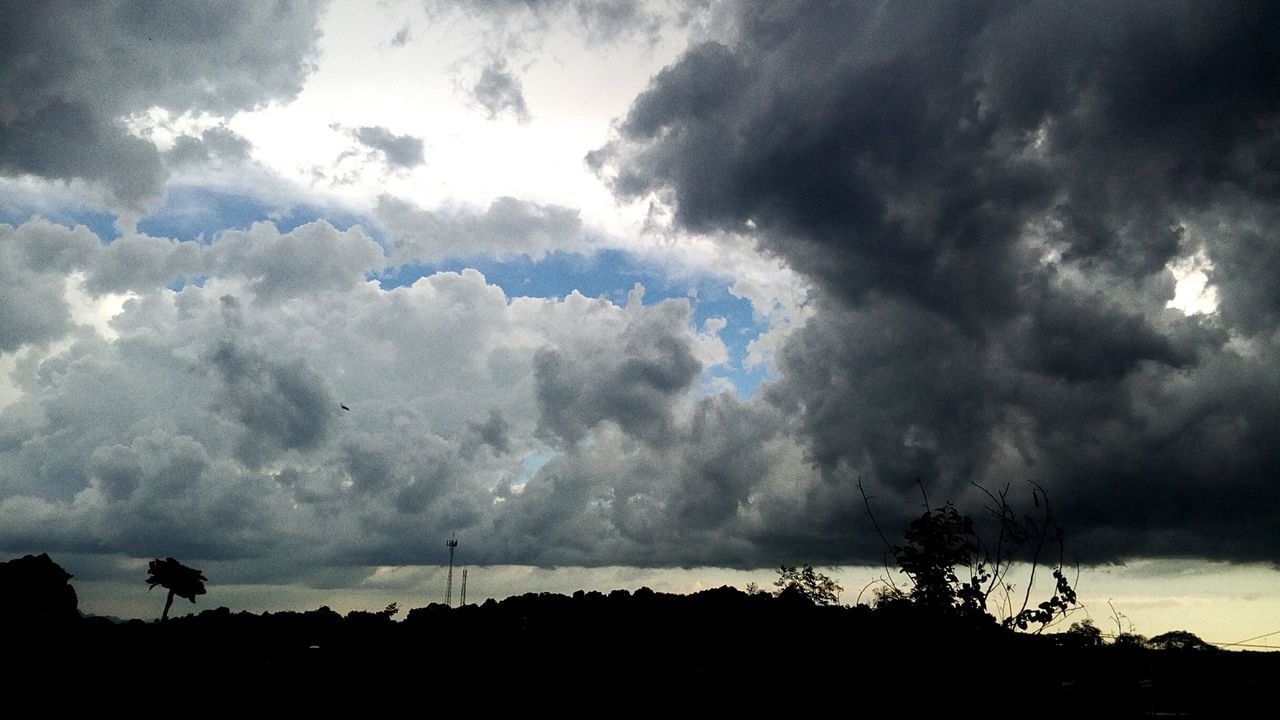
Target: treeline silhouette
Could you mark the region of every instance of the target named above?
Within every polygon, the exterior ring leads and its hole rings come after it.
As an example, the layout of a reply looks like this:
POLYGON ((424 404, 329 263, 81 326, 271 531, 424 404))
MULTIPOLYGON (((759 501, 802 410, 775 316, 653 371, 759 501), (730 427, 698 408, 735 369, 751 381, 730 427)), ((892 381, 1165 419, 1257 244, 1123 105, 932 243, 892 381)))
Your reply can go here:
POLYGON ((0 564, 0 627, 4 640, 0 716, 9 717, 100 715, 104 709, 189 716, 393 712, 489 712, 504 710, 610 713, 617 712, 738 711, 768 714, 883 711, 981 713, 1047 717, 1107 716, 1138 717, 1160 712, 1215 717, 1268 700, 1280 654, 1165 650, 1097 644, 1090 635, 1029 635, 967 616, 900 602, 873 607, 818 606, 801 592, 747 593, 729 586, 681 596, 648 590, 523 595, 453 608, 438 603, 412 609, 397 623, 394 608, 340 614, 325 607, 307 612, 247 613, 220 607, 161 623, 80 617, 67 573, 44 554, 0 564))

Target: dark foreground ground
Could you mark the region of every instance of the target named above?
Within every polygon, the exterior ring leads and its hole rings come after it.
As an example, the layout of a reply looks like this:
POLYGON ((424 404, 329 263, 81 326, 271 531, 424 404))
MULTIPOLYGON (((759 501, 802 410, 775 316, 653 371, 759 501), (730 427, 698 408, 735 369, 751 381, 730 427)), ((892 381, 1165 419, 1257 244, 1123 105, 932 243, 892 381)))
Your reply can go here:
POLYGON ((137 716, 214 717, 378 715, 487 715, 497 712, 611 715, 743 712, 759 716, 955 713, 959 717, 1232 717, 1272 708, 1280 654, 1078 646, 1048 637, 1017 636, 994 627, 962 626, 908 611, 813 607, 801 598, 776 598, 723 588, 688 596, 630 593, 525 596, 454 609, 436 605, 411 611, 400 623, 377 613, 353 613, 344 618, 328 610, 257 615, 217 609, 163 624, 89 619, 69 623, 9 622, 4 631, 0 717, 68 717, 117 710, 137 716))

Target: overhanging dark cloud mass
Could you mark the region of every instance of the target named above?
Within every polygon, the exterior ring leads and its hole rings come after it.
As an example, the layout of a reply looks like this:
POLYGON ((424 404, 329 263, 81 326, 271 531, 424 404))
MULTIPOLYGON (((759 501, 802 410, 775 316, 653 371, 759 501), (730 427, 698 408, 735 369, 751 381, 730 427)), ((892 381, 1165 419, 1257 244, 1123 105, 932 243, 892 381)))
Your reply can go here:
POLYGON ((202 111, 222 114, 296 96, 309 72, 317 35, 316 18, 321 2, 258 2, 254 0, 209 4, 198 2, 112 2, 85 3, 68 2, 4 2, 0 9, 0 63, 0 170, 7 174, 30 174, 53 180, 83 179, 103 185, 114 203, 134 209, 161 193, 166 172, 154 143, 129 133, 123 120, 129 115, 157 107, 178 114, 202 111))
POLYGON ((869 478, 885 502, 908 504, 917 476, 939 497, 958 497, 970 481, 997 487, 1027 478, 1045 484, 1071 532, 1073 548, 1091 559, 1166 553, 1275 561, 1280 487, 1280 381, 1277 377, 1275 243, 1261 228, 1275 227, 1280 160, 1280 17, 1274 4, 1058 3, 807 4, 744 4, 731 42, 698 44, 659 75, 635 102, 612 143, 589 156, 623 198, 655 195, 674 206, 676 220, 687 229, 740 231, 819 282, 820 311, 784 348, 771 400, 799 415, 807 445, 831 484, 869 478), (1188 317, 1165 306, 1174 294, 1166 263, 1203 249, 1211 260, 1219 313, 1188 317))
MULTIPOLYGON (((0 411, 0 549, 225 560, 226 577, 344 587, 362 574, 347 567, 440 562, 442 538, 458 531, 471 564, 765 567, 782 563, 880 562, 882 549, 855 484, 861 477, 889 534, 920 512, 918 477, 932 500, 980 501, 970 484, 1046 487, 1072 552, 1087 561, 1176 556, 1280 562, 1280 243, 1280 10, 1274 4, 888 3, 744 3, 717 9, 715 26, 651 81, 588 161, 621 199, 652 201, 652 218, 674 217, 673 243, 692 233, 756 245, 812 281, 806 324, 774 334, 776 375, 749 399, 713 384, 707 369, 725 364, 724 319, 695 320, 696 297, 590 296, 526 297, 469 269, 380 284, 405 268, 459 257, 590 256, 601 233, 577 207, 498 194, 488 202, 427 201, 392 189, 368 201, 370 227, 248 222, 193 242, 121 230, 115 240, 38 218, 0 225, 0 361, 9 377, 0 411), (1171 265, 1201 256, 1218 306, 1195 315, 1167 306, 1176 289, 1171 265), (109 325, 84 308, 116 302, 109 325)), ((309 4, 176 6, 13 4, 0 24, 0 174, 101 183, 122 206, 138 206, 164 189, 165 166, 240 164, 255 147, 225 124, 230 112, 298 94, 318 37, 309 4), (122 117, 154 107, 211 112, 216 125, 178 138, 167 152, 125 130, 122 117)), ((499 24, 579 16, 591 42, 645 36, 649 16, 627 4, 528 3, 472 11, 499 24)), ((390 118, 337 125, 389 164, 424 174, 423 141, 390 118)), ((518 112, 534 83, 509 74, 493 87, 493 112, 518 112)))

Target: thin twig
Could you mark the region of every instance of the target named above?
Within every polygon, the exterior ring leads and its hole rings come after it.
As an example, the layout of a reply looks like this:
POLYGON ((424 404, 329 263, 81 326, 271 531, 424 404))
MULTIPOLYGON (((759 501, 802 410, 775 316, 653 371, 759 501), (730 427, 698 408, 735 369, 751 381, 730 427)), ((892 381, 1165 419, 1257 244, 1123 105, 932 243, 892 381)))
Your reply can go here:
POLYGON ((856 485, 862 497, 866 511, 876 531, 887 551, 886 553, 882 554, 882 559, 887 575, 891 578, 886 582, 897 592, 901 592, 895 583, 892 581, 891 576, 893 571, 888 562, 888 554, 896 554, 894 547, 890 544, 879 525, 870 505, 870 497, 866 492, 860 474, 856 481, 856 485))
POLYGON ((915 480, 920 490, 923 500, 925 510, 931 514, 932 510, 927 493, 921 479, 918 476, 915 480))

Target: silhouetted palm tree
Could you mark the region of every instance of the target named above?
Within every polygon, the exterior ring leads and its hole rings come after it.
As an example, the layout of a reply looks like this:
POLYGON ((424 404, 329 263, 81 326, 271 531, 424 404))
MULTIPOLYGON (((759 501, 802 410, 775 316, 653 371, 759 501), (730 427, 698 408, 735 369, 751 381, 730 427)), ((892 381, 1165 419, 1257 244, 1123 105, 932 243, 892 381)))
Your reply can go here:
POLYGON ((174 596, 186 598, 195 603, 197 595, 206 594, 204 583, 207 579, 200 570, 185 566, 170 556, 164 560, 155 559, 149 563, 148 574, 149 591, 157 585, 167 588, 168 594, 161 621, 166 621, 174 596))

